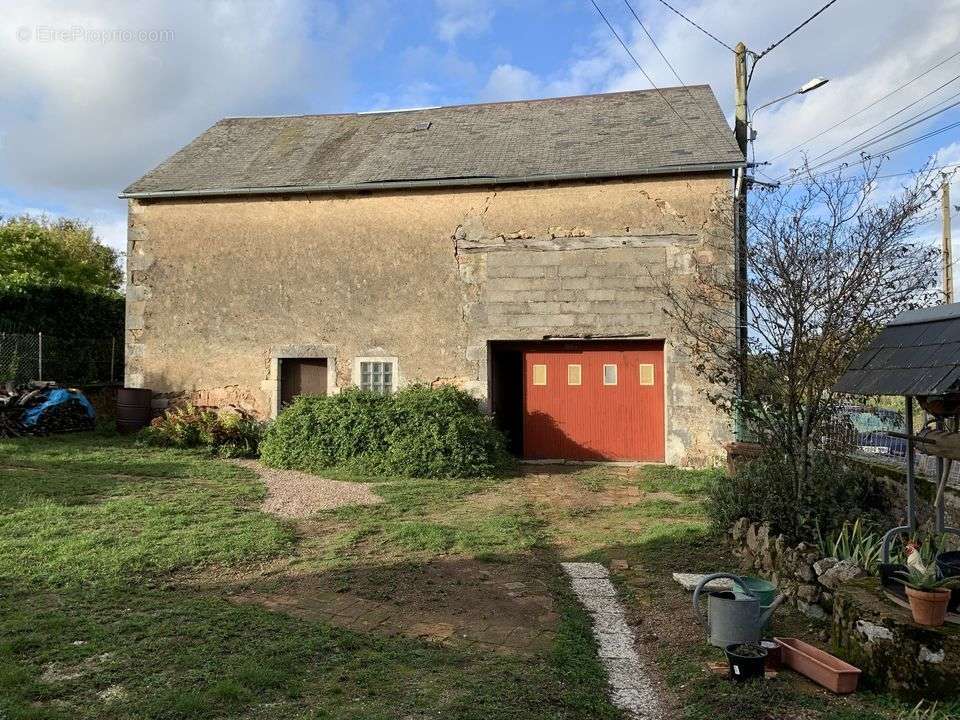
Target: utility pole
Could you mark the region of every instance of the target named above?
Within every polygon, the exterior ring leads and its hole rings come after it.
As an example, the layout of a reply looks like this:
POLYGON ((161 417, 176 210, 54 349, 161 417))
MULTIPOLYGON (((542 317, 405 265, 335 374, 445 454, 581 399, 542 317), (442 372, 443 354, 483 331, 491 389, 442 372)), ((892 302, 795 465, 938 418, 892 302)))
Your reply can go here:
MULTIPOLYGON (((735 230, 735 265, 737 296, 737 326, 735 335, 740 369, 737 380, 737 398, 742 401, 745 397, 747 388, 748 333, 748 319, 747 284, 748 275, 747 260, 747 185, 745 167, 737 171, 734 196, 735 208, 734 226, 735 230)), ((746 159, 749 139, 747 92, 747 47, 741 42, 735 47, 735 140, 746 159)), ((735 425, 736 440, 743 441, 747 439, 741 410, 736 413, 735 425)))
POLYGON ((948 304, 953 303, 952 253, 951 242, 951 221, 950 184, 947 174, 943 173, 941 188, 942 232, 942 258, 944 302, 948 304))

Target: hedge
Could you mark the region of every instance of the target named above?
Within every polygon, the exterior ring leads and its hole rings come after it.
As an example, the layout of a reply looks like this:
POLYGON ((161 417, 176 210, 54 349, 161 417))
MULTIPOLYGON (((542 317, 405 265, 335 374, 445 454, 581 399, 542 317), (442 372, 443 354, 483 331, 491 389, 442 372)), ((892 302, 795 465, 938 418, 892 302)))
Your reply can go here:
POLYGON ((260 446, 261 458, 267 466, 318 472, 335 469, 366 476, 454 478, 487 476, 500 473, 512 464, 504 437, 482 411, 476 399, 455 387, 410 386, 390 395, 382 395, 352 388, 338 394, 324 397, 305 396, 297 398, 269 427, 260 446))

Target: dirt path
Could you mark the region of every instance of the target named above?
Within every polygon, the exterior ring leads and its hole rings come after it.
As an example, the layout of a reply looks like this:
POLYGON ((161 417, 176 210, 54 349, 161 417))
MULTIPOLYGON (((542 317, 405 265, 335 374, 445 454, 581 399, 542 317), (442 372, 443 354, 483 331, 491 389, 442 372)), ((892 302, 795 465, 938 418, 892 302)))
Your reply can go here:
POLYGON ((235 460, 234 462, 257 473, 267 486, 268 494, 262 506, 264 512, 290 518, 306 518, 320 511, 351 505, 371 505, 383 502, 382 498, 375 493, 368 484, 332 480, 299 471, 267 468, 255 460, 235 460))

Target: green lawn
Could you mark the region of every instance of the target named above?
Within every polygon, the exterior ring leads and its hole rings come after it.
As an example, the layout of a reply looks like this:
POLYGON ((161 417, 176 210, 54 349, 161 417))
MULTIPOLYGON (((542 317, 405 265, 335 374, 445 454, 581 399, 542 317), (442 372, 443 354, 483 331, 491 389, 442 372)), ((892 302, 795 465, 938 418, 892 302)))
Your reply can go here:
MULTIPOLYGON (((597 660, 587 618, 567 590, 557 564, 564 559, 622 560, 630 566, 616 575, 648 651, 653 654, 681 718, 778 718, 894 719, 903 707, 867 693, 839 700, 788 677, 740 690, 704 671, 704 662, 715 657, 692 620, 688 595, 669 580, 672 570, 732 569, 736 563, 707 529, 701 494, 714 474, 665 468, 528 470, 522 477, 467 481, 400 480, 375 484, 383 504, 327 511, 305 521, 284 521, 259 511, 265 488, 253 472, 197 452, 137 447, 132 439, 97 433, 0 442, 0 719, 19 718, 515 718, 612 719, 621 717, 605 698, 605 677, 597 660), (235 602, 246 593, 286 593, 288 601, 321 585, 331 594, 356 591, 371 602, 411 596, 411 586, 424 597, 453 597, 452 617, 460 605, 482 607, 491 599, 464 583, 466 575, 437 575, 442 562, 540 583, 554 624, 548 644, 526 655, 492 652, 461 642, 436 643, 344 626, 311 611, 279 612, 257 602, 235 602)), ((819 628, 786 611, 777 617, 776 630, 813 639, 819 628)), ((487 619, 495 625, 497 605, 487 619)))

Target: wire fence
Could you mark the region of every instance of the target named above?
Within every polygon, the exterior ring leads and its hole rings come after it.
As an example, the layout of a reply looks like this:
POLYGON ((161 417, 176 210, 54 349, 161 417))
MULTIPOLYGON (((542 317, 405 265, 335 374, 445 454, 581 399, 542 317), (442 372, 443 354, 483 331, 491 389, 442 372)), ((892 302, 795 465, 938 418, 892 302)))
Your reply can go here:
MULTIPOLYGON (((841 414, 828 424, 821 440, 822 445, 833 452, 846 453, 862 457, 871 461, 897 468, 905 468, 907 464, 907 439, 891 436, 888 431, 903 432, 903 422, 900 415, 891 411, 885 411, 892 414, 890 418, 876 415, 878 424, 887 426, 874 429, 864 427, 860 418, 851 419, 849 414, 841 414)), ((930 478, 938 478, 940 470, 939 459, 935 456, 915 451, 915 471, 930 478)), ((947 483, 955 488, 960 488, 960 463, 954 462, 947 483)))
POLYGON ((20 385, 35 380, 53 381, 61 384, 80 385, 117 382, 123 377, 123 346, 119 337, 95 338, 69 338, 47 335, 43 333, 17 333, 1 332, 0 337, 0 384, 20 385))

